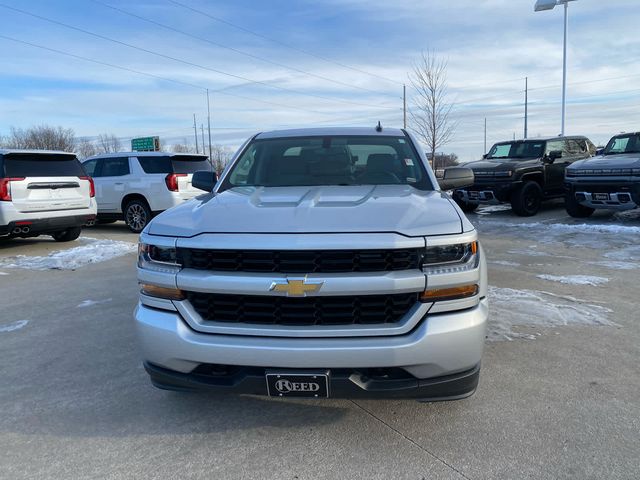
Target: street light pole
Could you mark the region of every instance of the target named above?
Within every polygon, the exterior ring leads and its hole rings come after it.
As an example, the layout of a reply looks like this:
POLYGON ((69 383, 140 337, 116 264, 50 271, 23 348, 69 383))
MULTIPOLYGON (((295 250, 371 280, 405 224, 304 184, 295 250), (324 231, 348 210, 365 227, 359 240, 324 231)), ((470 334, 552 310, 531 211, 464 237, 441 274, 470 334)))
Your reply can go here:
POLYGON ((563 53, 563 72, 562 95, 562 104, 561 127, 561 136, 565 136, 566 95, 567 71, 567 48, 568 26, 568 3, 576 0, 537 0, 534 7, 534 11, 536 12, 548 10, 552 10, 555 6, 562 5, 564 6, 564 30, 563 53))
POLYGON ((566 93, 567 71, 567 45, 568 23, 568 1, 564 0, 564 31, 563 54, 563 75, 562 98, 562 115, 561 132, 561 136, 565 136, 565 125, 566 103, 566 93))

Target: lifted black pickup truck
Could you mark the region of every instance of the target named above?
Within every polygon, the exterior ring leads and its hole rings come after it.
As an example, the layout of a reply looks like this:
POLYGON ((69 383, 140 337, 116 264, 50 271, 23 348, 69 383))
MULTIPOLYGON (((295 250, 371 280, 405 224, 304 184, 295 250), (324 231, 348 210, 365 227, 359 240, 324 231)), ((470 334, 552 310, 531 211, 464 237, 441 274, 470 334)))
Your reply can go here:
POLYGON ((539 211, 542 201, 555 198, 561 198, 565 196, 564 175, 566 167, 576 161, 591 157, 595 152, 596 148, 590 140, 583 136, 543 138, 496 143, 481 161, 471 162, 461 165, 474 170, 475 182, 472 187, 454 192, 454 198, 465 212, 473 212, 482 203, 510 203, 515 213, 521 216, 533 216, 539 211))

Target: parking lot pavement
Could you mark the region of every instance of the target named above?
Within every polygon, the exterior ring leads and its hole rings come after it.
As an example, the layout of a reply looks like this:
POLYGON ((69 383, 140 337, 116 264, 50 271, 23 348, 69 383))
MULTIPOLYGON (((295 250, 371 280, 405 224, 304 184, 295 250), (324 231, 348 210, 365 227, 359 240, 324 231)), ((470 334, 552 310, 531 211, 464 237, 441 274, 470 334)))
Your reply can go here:
POLYGON ((133 252, 125 250, 137 240, 121 223, 84 230, 82 241, 59 245, 44 238, 0 243, 0 395, 0 477, 9 479, 34 478, 297 478, 518 479, 523 478, 640 479, 640 403, 638 286, 640 282, 640 215, 599 214, 580 222, 566 217, 563 208, 548 207, 537 217, 522 219, 499 209, 483 209, 469 217, 478 227, 489 259, 492 315, 480 386, 474 397, 460 402, 425 404, 409 401, 302 401, 171 393, 152 388, 137 356, 132 317, 137 295, 133 252), (47 261, 30 262, 31 257, 46 257, 62 250, 74 253, 57 257, 53 270, 47 261), (97 264, 82 259, 100 250, 114 253, 97 264), (73 258, 75 271, 63 268, 73 258))

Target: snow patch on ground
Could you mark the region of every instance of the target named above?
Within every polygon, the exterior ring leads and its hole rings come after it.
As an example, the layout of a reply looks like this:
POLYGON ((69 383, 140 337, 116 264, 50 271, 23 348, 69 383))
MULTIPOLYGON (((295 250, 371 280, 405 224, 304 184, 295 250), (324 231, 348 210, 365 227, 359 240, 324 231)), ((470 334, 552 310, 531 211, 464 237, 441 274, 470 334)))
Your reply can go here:
POLYGON ((550 223, 536 222, 515 224, 511 222, 496 220, 481 222, 484 224, 504 228, 515 228, 525 230, 542 230, 546 232, 561 234, 564 233, 606 233, 620 235, 635 235, 640 234, 640 226, 630 226, 611 224, 570 224, 550 223))
POLYGON ((137 251, 137 245, 129 242, 81 237, 81 241, 86 243, 83 245, 65 250, 56 251, 46 256, 26 256, 22 255, 0 259, 0 267, 5 268, 17 268, 33 270, 46 270, 51 269, 74 270, 89 264, 103 262, 137 251))
POLYGON ((486 206, 480 206, 476 212, 479 215, 488 215, 492 213, 497 212, 507 211, 511 210, 511 206, 509 205, 490 205, 486 206))
POLYGON ((526 339, 533 340, 542 334, 530 329, 574 325, 587 326, 617 326, 607 319, 612 310, 602 306, 589 304, 582 300, 568 296, 563 296, 541 291, 523 290, 517 290, 509 288, 501 288, 490 286, 489 290, 490 312, 488 331, 488 341, 499 341, 519 339, 526 339), (513 327, 529 327, 530 333, 514 331, 513 327))
POLYGON ((21 320, 4 325, 0 325, 0 333, 4 333, 13 331, 18 330, 26 326, 29 322, 28 320, 21 320))
POLYGON ((596 262, 590 262, 590 264, 596 266, 603 267, 615 270, 631 270, 640 269, 640 264, 636 263, 627 262, 619 261, 600 261, 596 262))
POLYGON ((8 273, 0 271, 0 276, 4 276, 9 275, 8 273))
POLYGON ((512 267, 519 267, 520 265, 519 263, 515 262, 500 260, 490 260, 488 263, 490 264, 503 266, 512 267))
POLYGON ((78 304, 76 308, 84 308, 102 304, 108 303, 112 301, 112 297, 107 299, 99 300, 85 300, 78 304))
POLYGON ((543 275, 537 275, 537 279, 538 278, 549 281, 572 285, 585 285, 596 286, 604 284, 609 282, 609 278, 600 277, 596 276, 576 275, 559 276, 555 275, 541 274, 543 275))
POLYGON ((606 258, 617 261, 636 261, 640 260, 640 245, 626 246, 628 247, 619 248, 606 252, 604 255, 606 258))

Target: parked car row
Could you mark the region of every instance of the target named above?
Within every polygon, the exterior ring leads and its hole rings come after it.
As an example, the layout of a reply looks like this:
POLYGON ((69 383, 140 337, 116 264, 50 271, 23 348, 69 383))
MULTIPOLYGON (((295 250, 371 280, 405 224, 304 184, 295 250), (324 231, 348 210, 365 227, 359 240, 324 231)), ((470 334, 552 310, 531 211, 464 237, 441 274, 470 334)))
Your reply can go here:
POLYGON ((558 198, 564 198, 567 212, 573 217, 582 218, 589 216, 598 208, 625 210, 640 206, 640 132, 614 136, 601 154, 596 156, 596 146, 585 136, 572 136, 502 142, 494 145, 481 161, 469 162, 461 165, 473 169, 475 180, 473 186, 454 191, 454 198, 465 212, 473 212, 481 203, 510 203, 514 212, 521 216, 533 216, 538 212, 543 201, 558 198))
POLYGON ((194 197, 202 192, 190 185, 194 171, 212 171, 207 155, 179 154, 156 152, 133 152, 101 155, 89 158, 81 163, 74 153, 55 151, 27 150, 0 150, 0 238, 20 237, 24 238, 50 234, 56 241, 73 241, 80 235, 82 227, 92 225, 96 222, 107 223, 122 219, 133 232, 139 233, 155 215, 194 197))

